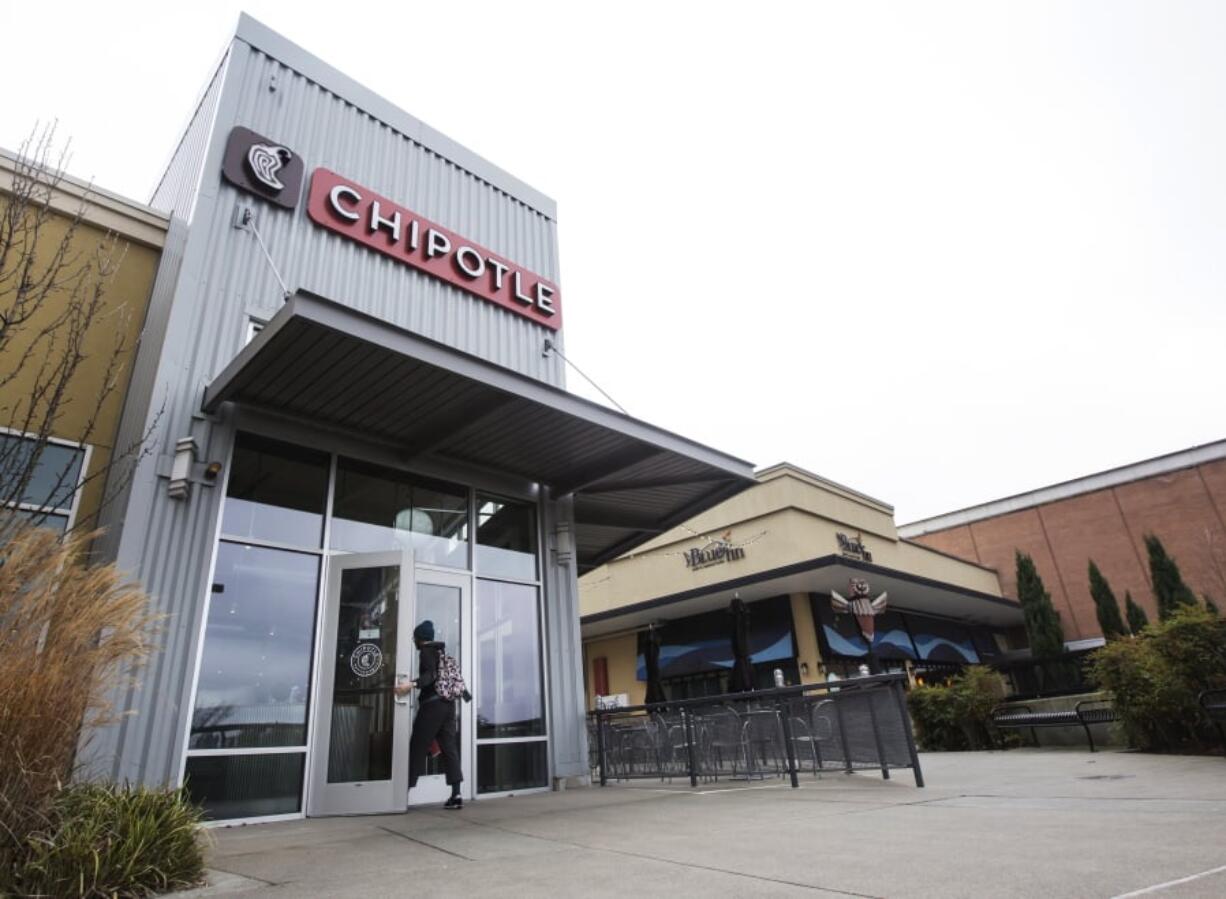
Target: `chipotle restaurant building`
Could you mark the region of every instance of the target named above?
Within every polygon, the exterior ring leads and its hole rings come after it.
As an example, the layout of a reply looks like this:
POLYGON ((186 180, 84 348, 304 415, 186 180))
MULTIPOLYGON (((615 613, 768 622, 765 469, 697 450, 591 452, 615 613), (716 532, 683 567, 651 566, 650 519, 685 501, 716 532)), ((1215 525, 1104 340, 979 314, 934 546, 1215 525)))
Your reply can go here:
POLYGON ((565 297, 559 284, 555 205, 550 199, 415 119, 245 15, 204 93, 150 204, 171 217, 118 438, 121 447, 152 433, 111 516, 103 550, 142 583, 165 618, 161 650, 116 699, 129 713, 121 725, 90 734, 82 754, 93 774, 154 784, 184 782, 213 818, 233 821, 396 810, 445 796, 441 772, 434 769, 409 794, 407 751, 414 702, 394 698, 394 679, 417 671, 410 631, 427 617, 460 663, 474 700, 460 706, 461 751, 468 799, 546 788, 588 774, 577 576, 751 485, 749 464, 566 393, 560 356, 565 297))

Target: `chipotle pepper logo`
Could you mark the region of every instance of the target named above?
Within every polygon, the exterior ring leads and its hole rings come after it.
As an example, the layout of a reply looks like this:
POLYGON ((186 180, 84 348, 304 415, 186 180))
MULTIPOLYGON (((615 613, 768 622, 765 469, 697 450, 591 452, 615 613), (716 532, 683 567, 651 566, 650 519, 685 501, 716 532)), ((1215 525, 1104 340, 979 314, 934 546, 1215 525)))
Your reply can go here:
POLYGON ((453 232, 329 170, 321 168, 312 173, 308 207, 309 217, 318 225, 551 329, 561 328, 561 298, 557 285, 453 232))
POLYGON ((294 209, 300 197, 304 170, 303 160, 286 146, 243 127, 235 127, 230 134, 223 159, 222 173, 225 179, 239 188, 285 208, 294 209))

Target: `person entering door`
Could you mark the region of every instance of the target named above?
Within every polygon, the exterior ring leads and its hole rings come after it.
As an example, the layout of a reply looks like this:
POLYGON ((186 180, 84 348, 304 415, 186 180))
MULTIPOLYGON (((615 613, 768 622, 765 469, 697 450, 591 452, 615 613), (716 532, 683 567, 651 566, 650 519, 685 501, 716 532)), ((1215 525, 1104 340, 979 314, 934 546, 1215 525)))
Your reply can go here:
POLYGON ((413 639, 419 653, 419 678, 395 686, 395 693, 402 698, 415 688, 419 690, 417 711, 412 728, 409 750, 409 789, 413 790, 424 771, 431 744, 437 741, 442 754, 446 781, 451 789, 451 795, 444 805, 444 809, 455 810, 462 808, 460 786, 463 780, 458 748, 455 698, 446 698, 438 692, 437 686, 442 658, 445 648, 444 644, 435 640, 434 626, 432 620, 424 620, 413 630, 413 639))

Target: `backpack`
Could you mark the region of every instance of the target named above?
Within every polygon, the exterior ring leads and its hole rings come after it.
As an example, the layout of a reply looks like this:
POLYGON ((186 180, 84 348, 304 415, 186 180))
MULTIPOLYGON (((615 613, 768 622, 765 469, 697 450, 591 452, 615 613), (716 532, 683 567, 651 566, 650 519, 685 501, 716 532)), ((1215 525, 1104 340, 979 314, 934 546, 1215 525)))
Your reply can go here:
POLYGON ((468 693, 459 665, 455 658, 443 652, 439 656, 438 667, 435 684, 436 693, 445 700, 452 701, 460 698, 468 693))

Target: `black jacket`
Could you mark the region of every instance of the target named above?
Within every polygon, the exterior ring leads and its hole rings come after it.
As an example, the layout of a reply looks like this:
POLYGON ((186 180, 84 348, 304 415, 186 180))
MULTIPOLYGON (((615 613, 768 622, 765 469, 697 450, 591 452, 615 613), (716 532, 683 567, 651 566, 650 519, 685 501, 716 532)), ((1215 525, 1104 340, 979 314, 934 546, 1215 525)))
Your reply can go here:
POLYGON ((417 687, 419 691, 419 703, 424 703, 438 697, 435 685, 437 680, 441 656, 445 650, 444 643, 437 641, 422 644, 419 650, 419 675, 417 681, 417 687))

